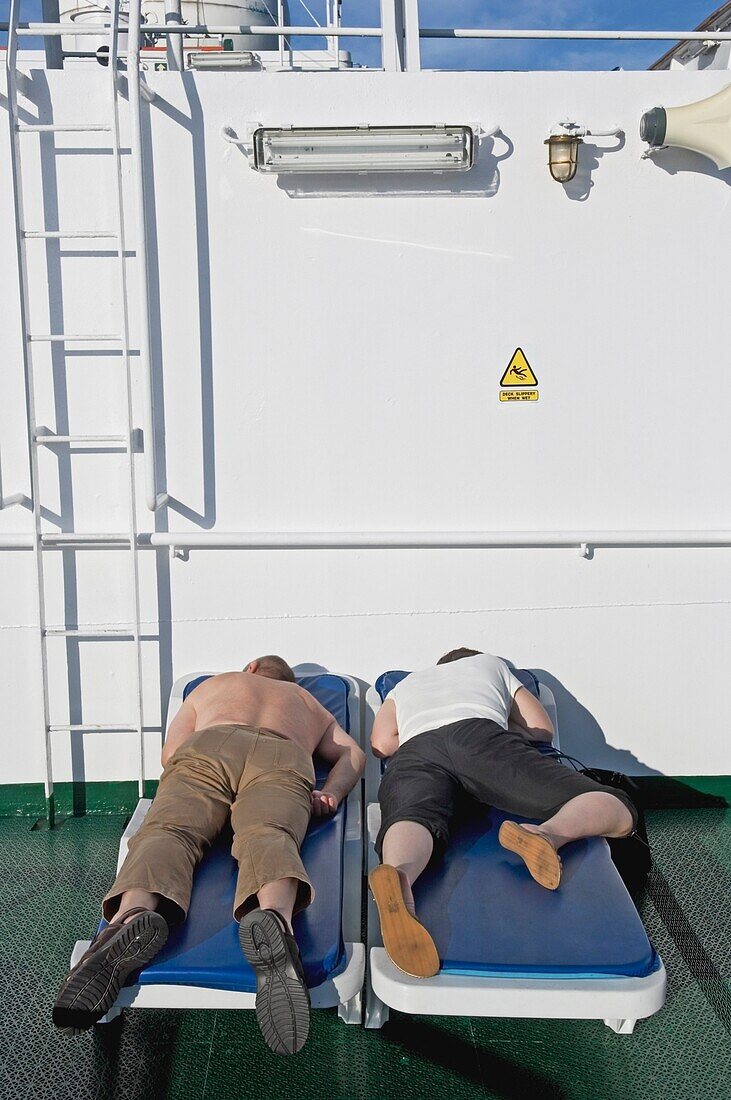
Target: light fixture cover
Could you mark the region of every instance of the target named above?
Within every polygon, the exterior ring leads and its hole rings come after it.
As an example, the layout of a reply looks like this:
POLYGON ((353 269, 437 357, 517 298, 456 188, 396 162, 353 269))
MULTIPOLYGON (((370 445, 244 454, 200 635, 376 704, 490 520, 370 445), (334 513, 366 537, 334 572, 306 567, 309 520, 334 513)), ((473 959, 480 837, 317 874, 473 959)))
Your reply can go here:
POLYGON ((258 59, 256 55, 249 51, 215 50, 200 50, 187 53, 187 61, 189 68, 196 70, 240 70, 251 69, 256 66, 258 59))
POLYGON ((468 126, 409 126, 403 127, 302 128, 259 128, 254 131, 252 165, 258 172, 289 173, 456 171, 469 170, 474 162, 474 132, 468 126))
POLYGON ((578 150, 583 138, 573 134, 553 134, 543 143, 548 146, 549 158, 549 170, 553 179, 561 183, 566 183, 574 178, 578 164, 578 150))

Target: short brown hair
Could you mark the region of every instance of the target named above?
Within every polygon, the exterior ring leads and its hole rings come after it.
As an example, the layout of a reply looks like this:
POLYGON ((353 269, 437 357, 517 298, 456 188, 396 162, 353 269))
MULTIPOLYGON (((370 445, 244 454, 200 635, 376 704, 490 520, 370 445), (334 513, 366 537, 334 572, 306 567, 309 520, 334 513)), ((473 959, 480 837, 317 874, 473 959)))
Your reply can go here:
POLYGON ((477 651, 472 649, 461 647, 448 652, 439 659, 437 663, 439 665, 453 662, 465 658, 477 655, 480 655, 481 651, 477 651))
POLYGON ((258 671, 263 675, 269 678, 295 683, 296 677, 291 667, 280 656, 274 655, 266 655, 256 659, 259 667, 258 671))

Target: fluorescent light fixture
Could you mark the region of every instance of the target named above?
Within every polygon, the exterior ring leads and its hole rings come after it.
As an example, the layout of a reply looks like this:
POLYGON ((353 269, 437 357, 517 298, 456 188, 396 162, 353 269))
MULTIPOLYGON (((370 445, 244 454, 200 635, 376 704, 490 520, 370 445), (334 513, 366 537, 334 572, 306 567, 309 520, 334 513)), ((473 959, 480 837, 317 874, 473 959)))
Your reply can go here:
POLYGON ((211 70, 242 70, 254 68, 258 61, 257 55, 247 51, 219 50, 205 50, 203 51, 192 51, 187 54, 187 60, 189 68, 200 71, 211 70))
POLYGON ((404 172, 425 171, 436 172, 469 170, 473 165, 475 144, 473 130, 466 126, 302 128, 257 128, 253 134, 253 148, 252 167, 258 171, 270 173, 325 173, 404 172))

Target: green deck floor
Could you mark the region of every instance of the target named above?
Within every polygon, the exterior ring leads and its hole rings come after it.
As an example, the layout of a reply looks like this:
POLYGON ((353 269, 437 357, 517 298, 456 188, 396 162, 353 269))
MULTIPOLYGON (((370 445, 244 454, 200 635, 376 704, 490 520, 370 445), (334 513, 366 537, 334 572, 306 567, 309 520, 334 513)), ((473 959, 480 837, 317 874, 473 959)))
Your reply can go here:
POLYGON ((599 1022, 410 1017, 396 1013, 380 1033, 342 1025, 334 1010, 314 1012, 310 1040, 301 1055, 287 1059, 270 1055, 261 1042, 252 1012, 128 1010, 123 1022, 67 1040, 50 1023, 50 1009, 75 939, 91 936, 101 896, 114 871, 124 817, 67 818, 53 833, 25 818, 0 818, 0 1095, 3 1100, 183 1100, 238 1100, 245 1097, 332 1100, 504 1098, 508 1100, 635 1100, 730 1100, 731 1092, 731 810, 720 808, 653 810, 647 818, 657 866, 641 912, 651 938, 662 955, 669 974, 669 998, 662 1013, 639 1024, 633 1036, 617 1036, 599 1022))

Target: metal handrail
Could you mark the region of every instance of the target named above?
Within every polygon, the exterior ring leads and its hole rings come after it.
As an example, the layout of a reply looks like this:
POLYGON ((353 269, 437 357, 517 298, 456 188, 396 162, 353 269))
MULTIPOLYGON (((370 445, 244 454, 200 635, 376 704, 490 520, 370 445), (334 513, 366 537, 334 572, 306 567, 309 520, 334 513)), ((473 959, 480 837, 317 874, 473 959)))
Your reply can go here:
MULTIPOLYGON (((446 549, 552 548, 587 549, 593 547, 620 548, 703 548, 731 546, 731 529, 641 531, 641 530, 609 531, 580 529, 571 531, 478 531, 282 532, 139 532, 136 537, 139 550, 165 548, 285 550, 446 549)), ((117 548, 127 537, 124 533, 86 534, 45 532, 42 538, 46 549, 67 549, 71 547, 117 548)), ((0 533, 0 550, 32 549, 32 535, 25 533, 0 533)))

